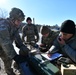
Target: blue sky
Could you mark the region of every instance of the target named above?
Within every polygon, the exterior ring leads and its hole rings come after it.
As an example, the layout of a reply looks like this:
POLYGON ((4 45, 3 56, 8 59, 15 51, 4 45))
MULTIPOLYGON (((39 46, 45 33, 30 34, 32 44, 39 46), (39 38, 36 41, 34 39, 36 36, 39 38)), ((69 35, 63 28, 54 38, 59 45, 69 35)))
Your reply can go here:
POLYGON ((38 24, 55 25, 56 24, 61 25, 61 24, 64 20, 69 19, 74 20, 72 21, 76 22, 76 0, 0 0, 0 8, 3 9, 7 10, 9 14, 9 10, 10 12, 11 8, 16 7, 22 9, 25 15, 26 15, 25 20, 29 15, 31 18, 35 18, 35 23, 38 24))

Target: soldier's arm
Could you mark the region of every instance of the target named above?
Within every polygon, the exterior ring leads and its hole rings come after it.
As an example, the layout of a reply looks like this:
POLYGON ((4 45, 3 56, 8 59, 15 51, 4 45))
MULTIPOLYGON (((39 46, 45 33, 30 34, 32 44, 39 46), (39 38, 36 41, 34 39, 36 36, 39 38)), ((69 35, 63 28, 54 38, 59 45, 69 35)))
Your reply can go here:
POLYGON ((15 38, 15 42, 17 47, 20 49, 19 54, 25 56, 27 56, 29 51, 29 50, 23 43, 21 39, 18 31, 17 31, 15 36, 14 36, 15 38))
MULTIPOLYGON (((63 47, 64 50, 71 60, 73 60, 76 64, 76 49, 74 49, 67 44, 66 43, 63 47)), ((75 41, 76 43, 76 40, 75 41)))
POLYGON ((0 44, 2 48, 6 54, 7 55, 9 55, 7 56, 11 58, 11 59, 15 57, 17 55, 12 44, 12 41, 11 41, 9 32, 7 27, 4 26, 6 25, 0 25, 0 44))
POLYGON ((54 42, 54 40, 56 40, 59 34, 60 33, 56 32, 53 31, 51 36, 50 39, 51 41, 49 45, 48 43, 47 49, 50 49, 51 45, 52 47, 53 41, 54 43, 57 47, 56 43, 57 45, 57 41, 54 42))
POLYGON ((44 40, 42 35, 41 39, 41 43, 44 44, 45 44, 43 40, 44 40))
POLYGON ((16 47, 20 48, 23 44, 23 43, 19 34, 19 32, 14 33, 17 35, 14 36, 15 40, 16 47))
POLYGON ((60 47, 59 42, 58 44, 57 37, 53 43, 54 44, 50 47, 49 51, 50 53, 54 53, 58 51, 59 51, 60 47))
POLYGON ((41 45, 39 46, 46 46, 46 45, 43 40, 43 35, 41 38, 41 45))

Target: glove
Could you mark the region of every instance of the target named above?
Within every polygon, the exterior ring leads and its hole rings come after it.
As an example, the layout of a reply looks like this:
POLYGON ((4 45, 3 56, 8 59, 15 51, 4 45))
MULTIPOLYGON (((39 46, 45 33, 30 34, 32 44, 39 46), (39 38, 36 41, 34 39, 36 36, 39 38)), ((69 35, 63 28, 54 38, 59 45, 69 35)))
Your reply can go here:
POLYGON ((26 58, 24 56, 20 55, 16 55, 13 59, 14 59, 17 64, 18 64, 22 63, 26 61, 26 58))
POLYGON ((31 46, 35 46, 36 42, 35 41, 31 41, 30 44, 31 46))
POLYGON ((35 43, 34 48, 38 48, 37 49, 40 47, 38 46, 40 45, 36 44, 35 43))
POLYGON ((31 47, 32 46, 35 48, 39 48, 38 43, 37 45, 35 41, 31 41, 30 45, 31 43, 31 47))
POLYGON ((47 52, 48 50, 46 45, 45 44, 41 44, 39 47, 40 51, 43 52, 47 52))
POLYGON ((23 44, 20 48, 19 54, 24 56, 28 56, 29 52, 29 49, 24 45, 23 44))
POLYGON ((40 43, 39 48, 43 48, 41 49, 46 48, 46 45, 45 44, 41 44, 40 43))

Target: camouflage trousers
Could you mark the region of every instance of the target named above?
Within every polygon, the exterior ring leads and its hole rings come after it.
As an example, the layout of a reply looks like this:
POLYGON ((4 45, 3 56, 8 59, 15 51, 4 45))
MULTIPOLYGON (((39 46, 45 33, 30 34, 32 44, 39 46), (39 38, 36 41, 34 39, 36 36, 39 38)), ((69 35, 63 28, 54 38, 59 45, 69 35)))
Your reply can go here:
POLYGON ((0 50, 0 57, 3 61, 4 62, 5 70, 7 74, 8 75, 15 75, 12 68, 11 69, 12 61, 8 56, 7 56, 3 50, 0 50))

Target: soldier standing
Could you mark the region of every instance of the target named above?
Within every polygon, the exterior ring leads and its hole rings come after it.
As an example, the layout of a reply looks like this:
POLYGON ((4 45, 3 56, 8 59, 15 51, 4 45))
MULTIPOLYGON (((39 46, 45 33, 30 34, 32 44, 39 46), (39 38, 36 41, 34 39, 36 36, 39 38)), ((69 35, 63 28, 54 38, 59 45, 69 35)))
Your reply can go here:
POLYGON ((32 22, 32 19, 29 17, 26 19, 27 25, 23 27, 23 31, 22 40, 25 42, 24 38, 27 37, 26 40, 26 42, 30 42, 29 43, 33 41, 35 42, 35 43, 39 41, 39 36, 37 28, 34 24, 30 23, 32 22), (35 37, 36 35, 36 39, 35 37))
POLYGON ((13 43, 14 39, 15 40, 20 48, 20 52, 24 51, 26 56, 28 55, 28 48, 24 45, 23 44, 20 38, 18 31, 19 24, 25 19, 25 15, 24 15, 23 11, 18 8, 12 8, 12 9, 9 14, 9 18, 1 20, 0 21, 0 56, 4 63, 5 67, 5 68, 7 75, 15 75, 11 67, 12 61, 13 58, 17 63, 21 63, 25 61, 25 60, 21 55, 17 55, 17 53, 16 53, 12 43, 13 43))

